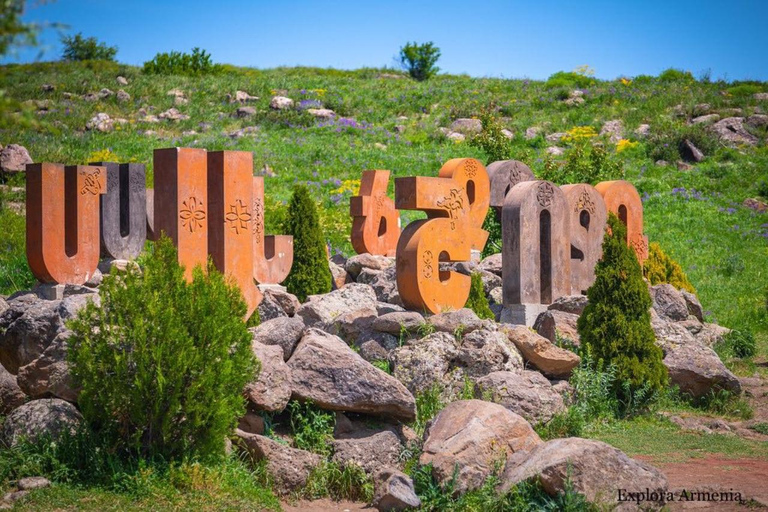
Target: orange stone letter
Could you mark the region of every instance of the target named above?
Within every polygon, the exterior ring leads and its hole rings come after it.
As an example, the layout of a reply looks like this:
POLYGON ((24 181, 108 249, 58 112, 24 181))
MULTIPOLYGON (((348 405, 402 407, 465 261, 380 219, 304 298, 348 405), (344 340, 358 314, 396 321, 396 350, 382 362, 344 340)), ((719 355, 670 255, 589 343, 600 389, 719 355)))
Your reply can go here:
POLYGON ((607 210, 617 215, 627 228, 627 244, 634 249, 641 266, 648 257, 648 239, 643 234, 643 204, 637 191, 631 183, 621 180, 600 182, 595 188, 603 197, 607 210))
POLYGON ((350 213, 353 217, 353 222, 351 236, 351 242, 355 250, 359 254, 367 253, 379 255, 391 256, 395 254, 398 239, 400 234, 399 221, 399 215, 394 206, 394 202, 387 196, 387 187, 389 179, 390 171, 386 170, 369 170, 363 172, 360 188, 360 195, 350 198, 350 213))
POLYGON ((100 248, 99 198, 106 192, 106 172, 103 167, 85 166, 64 166, 59 164, 44 163, 27 165, 26 178, 27 213, 26 218, 26 249, 28 262, 34 276, 43 283, 83 285, 92 275, 98 267, 100 248))
POLYGON ((585 293, 595 280, 595 272, 594 267, 602 255, 602 245, 607 217, 607 211, 602 197, 594 187, 586 184, 577 184, 560 186, 568 202, 568 214, 570 224, 571 260, 571 287, 572 293, 585 293))
POLYGON ((237 151, 218 151, 207 153, 207 170, 209 210, 208 251, 217 269, 233 278, 240 289, 248 307, 246 318, 250 317, 263 297, 253 281, 254 238, 252 233, 253 215, 252 207, 253 203, 253 156, 251 152, 237 151))
POLYGON ((441 168, 438 178, 418 177, 399 178, 395 180, 396 208, 401 209, 421 210, 427 213, 429 219, 412 222, 404 229, 398 242, 396 260, 398 290, 406 308, 437 313, 445 309, 461 309, 468 298, 471 280, 468 276, 452 271, 440 271, 438 263, 470 260, 471 249, 482 250, 488 235, 481 227, 488 208, 489 181, 485 168, 479 161, 472 159, 452 159, 441 168))
POLYGON ((293 261, 293 237, 289 235, 265 235, 264 214, 264 177, 252 177, 253 202, 253 246, 254 250, 253 267, 253 276, 259 284, 279 284, 287 277, 291 269, 293 261))
POLYGON ((199 264, 205 269, 207 263, 209 210, 207 191, 207 154, 205 149, 185 148, 171 148, 154 150, 154 236, 164 234, 169 237, 177 248, 179 263, 185 267, 185 276, 191 281, 193 268, 199 264))

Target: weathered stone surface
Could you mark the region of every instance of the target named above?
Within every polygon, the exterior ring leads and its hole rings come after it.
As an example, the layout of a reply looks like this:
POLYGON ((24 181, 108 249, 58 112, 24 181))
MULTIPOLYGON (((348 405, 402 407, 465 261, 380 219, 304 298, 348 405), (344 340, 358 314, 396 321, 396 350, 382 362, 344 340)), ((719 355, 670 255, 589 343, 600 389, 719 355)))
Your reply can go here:
POLYGON ((71 403, 58 399, 42 399, 29 402, 15 409, 5 420, 2 432, 2 441, 8 446, 14 446, 23 439, 33 442, 44 435, 50 435, 54 441, 66 431, 74 432, 83 419, 79 411, 71 403))
POLYGON ((704 322, 704 317, 703 308, 701 304, 696 295, 685 290, 679 290, 685 302, 688 312, 688 314, 693 316, 699 320, 700 322, 704 322))
POLYGON ((581 315, 588 302, 588 298, 584 295, 571 295, 565 296, 559 298, 549 305, 548 309, 553 310, 557 310, 577 315, 581 315))
POLYGON ((284 409, 290 399, 292 391, 292 382, 290 369, 283 359, 283 351, 280 346, 272 345, 266 345, 256 342, 252 342, 252 351, 261 363, 261 370, 256 380, 246 385, 244 392, 246 397, 255 408, 268 411, 280 411, 284 409))
POLYGON ((18 385, 16 377, 8 372, 1 364, 0 366, 0 415, 6 416, 12 411, 24 403, 26 397, 18 385))
POLYGON ((266 295, 264 295, 258 307, 259 317, 262 322, 281 317, 286 317, 288 316, 279 304, 272 298, 266 295))
POLYGON ((478 270, 485 271, 492 273, 502 278, 502 267, 503 269, 502 253, 498 253, 489 256, 483 259, 478 265, 478 270))
POLYGON ((276 287, 266 286, 268 287, 261 287, 265 297, 269 297, 277 303, 288 317, 293 317, 301 306, 301 304, 297 297, 283 289, 276 287))
POLYGON ((695 342, 671 347, 665 351, 664 364, 668 370, 671 383, 677 385, 681 392, 690 394, 693 398, 699 398, 714 390, 724 389, 738 394, 742 391, 738 378, 729 371, 712 349, 695 342))
POLYGON ((262 416, 252 411, 248 411, 243 417, 239 419, 238 426, 237 428, 247 433, 263 435, 265 431, 265 424, 262 416))
POLYGON ((720 115, 716 114, 706 114, 708 115, 703 115, 696 117, 691 120, 691 124, 696 124, 709 125, 714 123, 720 120, 720 115))
POLYGON ((731 146, 737 146, 742 144, 749 145, 754 145, 758 143, 758 138, 747 131, 744 127, 744 117, 728 117, 713 124, 710 128, 720 140, 722 142, 731 146))
POLYGON ((486 295, 490 295, 491 291, 497 288, 502 287, 503 283, 502 279, 497 275, 487 271, 476 271, 481 275, 481 279, 483 284, 483 290, 486 295))
MULTIPOLYGON (((181 113, 177 108, 171 108, 159 114, 157 118, 177 122, 183 120, 188 120, 191 116, 181 113)), ((176 104, 183 104, 183 102, 178 102, 177 100, 176 104)))
POLYGON ((541 373, 526 370, 517 372, 501 371, 490 373, 476 381, 477 386, 474 391, 479 399, 488 391, 491 395, 492 401, 501 405, 524 418, 532 424, 545 423, 552 419, 553 415, 565 411, 565 405, 561 395, 541 373))
MULTIPOLYGON (((660 491, 664 496, 669 485, 666 477, 657 469, 641 461, 632 459, 622 452, 603 442, 578 438, 560 438, 538 445, 528 453, 515 455, 509 460, 501 477, 500 491, 505 492, 518 483, 538 477, 545 492, 552 496, 562 493, 565 489, 565 482, 570 479, 573 490, 584 495, 591 502, 606 501, 614 504, 618 498, 618 489, 624 489, 660 491)), ((658 507, 664 503, 656 503, 658 507)))
POLYGON ((257 112, 255 108, 250 106, 241 106, 236 109, 235 114, 236 117, 241 118, 248 117, 256 114, 257 112))
POLYGON ((61 301, 52 301, 42 300, 32 293, 28 293, 9 300, 8 304, 9 308, 0 315, 0 363, 12 374, 18 373, 19 368, 31 363, 40 356, 51 343, 63 326, 58 310, 61 301))
POLYGON ((768 126, 768 115, 764 114, 755 114, 748 117, 745 124, 754 128, 763 128, 768 126))
POLYGON ((386 256, 366 253, 362 253, 351 257, 346 261, 345 268, 348 273, 354 278, 356 279, 363 269, 367 269, 381 271, 394 266, 394 260, 386 256))
POLYGON ((310 473, 322 460, 319 455, 303 450, 292 448, 260 435, 247 433, 241 430, 236 430, 236 435, 239 443, 251 456, 256 461, 267 459, 267 469, 275 480, 280 493, 287 493, 305 486, 310 473))
POLYGON ((337 264, 329 260, 329 267, 332 275, 333 285, 333 289, 338 289, 349 283, 354 281, 353 279, 345 269, 344 267, 337 264))
POLYGON ((579 356, 572 352, 558 347, 545 338, 523 326, 514 326, 507 329, 507 336, 515 345, 522 354, 523 358, 543 373, 553 378, 567 379, 572 371, 580 362, 579 356))
POLYGON ((570 228, 571 259, 570 263, 571 281, 571 293, 585 293, 595 280, 595 266, 602 255, 602 246, 607 218, 607 210, 601 194, 592 186, 585 184, 576 184, 560 186, 568 202, 567 216, 570 228))
POLYGON ((6 173, 21 172, 26 171, 26 165, 34 163, 28 151, 25 147, 17 144, 9 144, 0 150, 0 170, 6 173))
POLYGON ((536 179, 530 168, 522 162, 515 160, 503 160, 494 162, 488 165, 487 170, 490 180, 490 205, 495 208, 500 212, 507 194, 514 186, 523 181, 530 181, 536 179))
POLYGON ((305 111, 314 117, 321 119, 331 119, 337 116, 333 110, 325 108, 310 108, 305 111))
POLYGON ((394 350, 390 355, 390 359, 394 366, 393 376, 415 395, 428 389, 435 383, 444 383, 445 376, 449 373, 453 361, 458 357, 459 351, 458 344, 452 335, 444 332, 437 332, 418 340, 416 340, 394 350))
POLYGON ((677 321, 685 320, 688 316, 688 307, 685 299, 681 292, 673 286, 669 284, 661 284, 650 287, 650 290, 653 301, 653 307, 662 319, 677 321))
POLYGON ((681 151, 681 155, 683 159, 689 162, 701 162, 705 157, 702 151, 698 148, 689 140, 685 139, 680 147, 681 151))
POLYGON ((399 306, 403 306, 402 300, 399 293, 396 277, 396 270, 394 266, 382 271, 372 280, 370 285, 374 291, 378 301, 387 303, 399 306))
POLYGON ((504 461, 517 452, 531 450, 542 442, 528 422, 520 416, 497 404, 476 400, 461 400, 450 404, 436 416, 425 433, 425 440, 419 461, 421 465, 432 464, 434 477, 442 486, 454 477, 454 468, 458 467, 455 484, 455 490, 460 493, 480 487, 493 470, 494 464, 504 461))
POLYGON ((295 102, 291 99, 283 96, 273 96, 270 101, 270 108, 277 110, 284 110, 292 108, 295 102))
POLYGON ((452 334, 460 330, 462 334, 467 334, 483 326, 483 320, 479 319, 472 309, 463 308, 456 311, 450 311, 436 314, 428 318, 428 322, 433 326, 436 331, 441 332, 447 332, 452 334))
POLYGON ((618 216, 627 228, 627 243, 634 251, 641 266, 648 257, 648 239, 643 233, 643 206, 642 201, 635 187, 629 182, 622 180, 599 182, 595 187, 603 197, 607 210, 618 216))
POLYGON ((72 402, 76 402, 80 391, 75 384, 69 370, 69 364, 67 360, 67 341, 71 335, 71 331, 65 330, 58 334, 39 357, 30 363, 19 368, 17 379, 20 388, 28 395, 33 398, 43 398, 51 395, 72 402))
POLYGON ((256 101, 260 98, 253 96, 246 92, 241 90, 237 90, 233 98, 229 93, 227 97, 230 103, 237 103, 244 104, 250 102, 256 101))
POLYGON ((395 469, 389 468, 385 468, 374 475, 374 497, 371 505, 380 511, 398 511, 420 507, 421 502, 415 491, 412 479, 404 473, 395 469))
POLYGON ((381 275, 383 271, 379 270, 375 270, 367 268, 363 268, 356 278, 356 282, 370 285, 373 282, 381 275))
POLYGON ((371 326, 373 322, 377 317, 377 311, 375 308, 368 307, 343 313, 335 319, 331 328, 326 331, 337 335, 350 344, 356 344, 363 334, 371 331, 371 326))
POLYGON ((98 113, 90 119, 86 124, 86 129, 92 131, 109 132, 114 129, 114 121, 108 114, 104 113, 98 113))
POLYGON ((368 475, 373 475, 383 467, 396 467, 402 446, 398 437, 394 432, 387 430, 376 432, 360 432, 344 438, 334 440, 332 444, 334 454, 331 460, 343 466, 352 463, 359 465, 368 475))
POLYGON ((649 136, 651 131, 651 128, 649 124, 640 124, 636 130, 635 129, 635 134, 639 137, 643 138, 649 136))
POLYGON ((730 329, 711 323, 704 323, 699 332, 695 334, 695 337, 698 342, 706 346, 711 347, 717 342, 722 341, 723 337, 731 331, 730 329))
POLYGON ((600 132, 600 136, 608 136, 610 142, 615 144, 624 137, 624 128, 622 120, 610 120, 605 123, 602 128, 600 132))
POLYGON ((351 242, 355 250, 359 254, 369 253, 375 255, 394 256, 400 232, 399 223, 399 216, 392 199, 388 197, 387 193, 390 171, 386 170, 367 170, 362 173, 359 195, 350 198, 350 214, 353 218, 351 237, 351 242))
POLYGON ((46 478, 37 476, 39 477, 30 477, 22 478, 18 481, 17 485, 20 490, 25 491, 44 488, 51 486, 51 482, 46 478))
POLYGON ((393 377, 374 367, 351 349, 339 338, 316 329, 309 329, 300 342, 288 362, 292 372, 293 398, 313 400, 318 406, 326 409, 388 415, 408 421, 415 419, 415 400, 409 391, 393 377))
POLYGON ((577 327, 578 315, 553 309, 549 309, 539 315, 533 327, 536 332, 553 343, 557 343, 557 338, 566 339, 572 342, 576 345, 580 345, 580 339, 577 327))
POLYGON ((359 283, 350 283, 349 285, 321 296, 314 296, 307 302, 300 307, 296 313, 298 317, 302 318, 306 326, 314 326, 326 330, 331 329, 336 318, 342 314, 361 309, 376 309, 377 300, 376 295, 370 286, 359 283))
POLYGON ((374 320, 371 326, 374 330, 387 333, 394 335, 399 336, 404 329, 409 333, 415 333, 422 326, 426 323, 425 319, 420 313, 412 311, 404 311, 402 312, 394 312, 381 315, 374 320))
POLYGON ((278 317, 261 323, 260 325, 252 329, 253 336, 252 341, 253 344, 273 345, 279 346, 282 350, 282 357, 285 362, 289 359, 302 336, 305 328, 304 323, 301 318, 295 317, 278 317))
POLYGON ((479 329, 461 337, 458 355, 454 364, 462 368, 465 374, 474 378, 482 377, 496 371, 521 371, 523 367, 523 359, 516 347, 509 341, 504 333, 485 329, 479 329))
POLYGON ((451 131, 460 133, 465 135, 469 135, 479 133, 482 131, 482 123, 480 119, 470 118, 461 118, 454 120, 450 127, 451 131))

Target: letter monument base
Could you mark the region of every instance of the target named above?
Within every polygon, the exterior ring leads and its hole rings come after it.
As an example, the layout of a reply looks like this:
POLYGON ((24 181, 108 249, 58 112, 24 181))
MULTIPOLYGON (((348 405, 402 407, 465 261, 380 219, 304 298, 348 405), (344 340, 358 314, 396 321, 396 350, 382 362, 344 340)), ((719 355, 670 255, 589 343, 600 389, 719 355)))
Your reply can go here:
POLYGON ((539 315, 548 309, 548 304, 513 304, 515 305, 504 306, 501 312, 499 322, 509 324, 524 325, 528 327, 532 327, 539 315))

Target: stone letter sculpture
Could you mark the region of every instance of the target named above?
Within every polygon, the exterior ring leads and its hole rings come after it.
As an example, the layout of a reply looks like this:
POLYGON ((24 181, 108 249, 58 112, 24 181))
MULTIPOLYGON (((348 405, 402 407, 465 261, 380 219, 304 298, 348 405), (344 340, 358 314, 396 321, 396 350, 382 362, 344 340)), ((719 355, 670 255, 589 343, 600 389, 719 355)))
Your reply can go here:
POLYGON ((585 293, 595 280, 595 266, 602 254, 602 245, 607 217, 607 212, 603 198, 595 188, 587 184, 577 184, 560 186, 568 202, 568 214, 570 225, 570 251, 571 293, 585 293))
POLYGON ((253 281, 254 255, 253 216, 253 153, 244 151, 219 151, 207 153, 207 172, 209 215, 208 222, 208 251, 216 268, 234 279, 241 291, 247 306, 246 320, 251 315, 261 301, 262 295, 253 281))
POLYGON ((159 234, 155 234, 154 223, 154 189, 148 187, 145 192, 146 196, 146 234, 147 240, 154 241, 159 240, 159 234))
POLYGON ((500 214, 503 206, 505 197, 512 188, 519 183, 525 181, 532 181, 536 179, 530 168, 522 162, 514 160, 504 160, 494 162, 488 165, 487 170, 490 181, 490 204, 500 214))
POLYGON ((259 284, 279 284, 287 277, 291 269, 293 261, 293 237, 289 235, 265 235, 264 183, 264 177, 252 177, 253 201, 253 211, 254 219, 252 231, 254 252, 253 265, 253 277, 259 284))
POLYGON ((358 254, 368 253, 378 255, 391 256, 395 255, 397 243, 400 234, 399 221, 399 215, 392 200, 387 196, 387 187, 389 179, 390 171, 386 170, 368 170, 363 172, 360 188, 360 195, 352 197, 350 201, 350 213, 353 218, 353 222, 351 234, 351 243, 358 254))
POLYGON ((502 254, 503 300, 512 316, 511 323, 532 325, 539 313, 557 298, 571 293, 570 258, 570 232, 567 214, 568 203, 564 193, 560 188, 548 181, 528 181, 517 184, 506 196, 502 213, 502 226, 503 248, 502 254))
POLYGON ((207 263, 209 210, 207 191, 207 153, 205 149, 187 148, 170 148, 154 150, 154 224, 155 236, 163 234, 169 237, 177 248, 179 263, 185 267, 185 276, 190 281, 194 267, 200 265, 205 269, 207 263))
POLYGON ((85 166, 65 166, 58 164, 42 163, 27 165, 26 180, 27 212, 26 217, 26 252, 31 271, 38 280, 44 283, 82 285, 91 277, 97 268, 99 260, 99 197, 107 191, 106 171, 103 167, 85 166))
POLYGON ((637 191, 631 183, 621 180, 600 182, 595 188, 603 197, 607 210, 616 214, 627 227, 627 243, 636 253, 639 263, 642 265, 648 257, 648 239, 643 234, 643 204, 637 191))
POLYGON ((135 259, 143 250, 146 237, 147 220, 146 215, 146 187, 145 168, 144 164, 130 163, 97 162, 88 164, 106 168, 107 192, 101 197, 100 206, 101 238, 101 251, 103 256, 124 260, 135 259))
POLYGON ((471 277, 452 271, 440 271, 438 263, 470 260, 471 249, 482 250, 489 234, 481 228, 489 203, 489 180, 484 166, 476 159, 450 159, 441 169, 438 177, 419 177, 397 178, 395 182, 395 202, 398 209, 422 210, 427 213, 428 219, 414 221, 404 229, 398 242, 396 256, 396 271, 399 294, 406 308, 437 313, 445 309, 461 309, 468 299, 471 277))

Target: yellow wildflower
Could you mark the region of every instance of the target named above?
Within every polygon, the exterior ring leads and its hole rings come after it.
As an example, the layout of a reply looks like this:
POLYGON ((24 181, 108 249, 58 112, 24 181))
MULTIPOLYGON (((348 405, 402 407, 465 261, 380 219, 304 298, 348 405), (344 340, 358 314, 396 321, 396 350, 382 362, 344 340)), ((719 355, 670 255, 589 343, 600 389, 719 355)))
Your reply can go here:
POLYGON ((107 148, 102 150, 95 151, 90 154, 87 159, 87 162, 119 162, 121 161, 120 157, 107 148))
POLYGON ((352 179, 350 180, 343 180, 339 187, 331 191, 331 193, 336 194, 342 194, 348 192, 354 195, 358 195, 359 191, 360 183, 360 179, 352 179))
POLYGON ((632 81, 626 78, 622 77, 620 80, 621 83, 626 86, 630 85, 632 82, 632 81))
POLYGON ((616 146, 616 151, 619 152, 623 152, 624 150, 633 148, 637 146, 638 142, 634 142, 630 141, 627 139, 622 139, 620 140, 619 140, 616 146))
POLYGON ((594 128, 590 126, 579 126, 568 130, 567 135, 562 139, 567 142, 583 140, 595 137, 598 135, 594 128))

